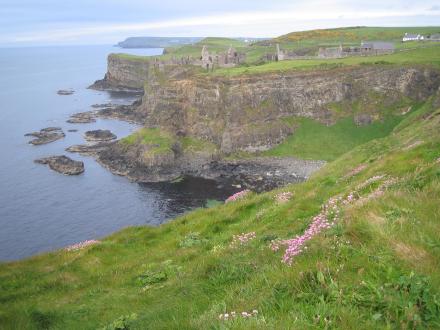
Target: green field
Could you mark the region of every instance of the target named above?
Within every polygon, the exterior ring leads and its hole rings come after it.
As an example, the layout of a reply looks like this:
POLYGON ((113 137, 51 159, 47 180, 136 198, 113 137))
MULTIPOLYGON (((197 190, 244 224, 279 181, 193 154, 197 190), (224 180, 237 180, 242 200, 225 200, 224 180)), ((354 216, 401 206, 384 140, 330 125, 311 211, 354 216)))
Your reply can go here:
POLYGON ((440 67, 440 44, 425 48, 420 48, 403 51, 399 51, 393 54, 380 56, 358 57, 349 57, 341 59, 325 59, 303 60, 292 60, 276 62, 272 62, 260 65, 248 66, 244 66, 226 69, 218 69, 210 73, 211 75, 232 76, 247 74, 256 74, 272 72, 280 72, 292 70, 301 70, 330 69, 343 66, 374 65, 388 65, 386 64, 404 65, 425 64, 440 67))
POLYGON ((362 41, 369 41, 380 40, 397 42, 401 42, 405 33, 428 35, 438 33, 440 33, 440 26, 435 26, 433 27, 350 27, 330 29, 322 29, 289 33, 274 39, 275 42, 284 43, 317 44, 324 44, 333 43, 337 44, 341 43, 346 44, 355 43, 359 43, 362 41))

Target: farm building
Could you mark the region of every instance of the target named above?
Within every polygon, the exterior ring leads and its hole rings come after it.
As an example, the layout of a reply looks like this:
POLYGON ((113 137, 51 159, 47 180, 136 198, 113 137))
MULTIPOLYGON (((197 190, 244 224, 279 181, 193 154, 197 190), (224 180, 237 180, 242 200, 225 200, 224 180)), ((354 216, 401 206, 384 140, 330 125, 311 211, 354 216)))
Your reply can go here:
POLYGON ((422 41, 424 40, 424 36, 419 34, 417 34, 405 33, 405 34, 402 40, 403 42, 412 41, 422 41))

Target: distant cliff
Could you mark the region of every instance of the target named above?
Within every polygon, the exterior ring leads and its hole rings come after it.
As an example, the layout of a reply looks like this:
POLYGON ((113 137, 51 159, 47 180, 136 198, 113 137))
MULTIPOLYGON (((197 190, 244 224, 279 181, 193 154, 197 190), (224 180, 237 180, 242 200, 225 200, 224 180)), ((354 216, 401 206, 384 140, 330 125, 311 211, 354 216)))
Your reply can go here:
POLYGON ((192 37, 130 37, 119 43, 118 42, 117 46, 123 48, 162 48, 183 45, 197 43, 204 38, 192 37))

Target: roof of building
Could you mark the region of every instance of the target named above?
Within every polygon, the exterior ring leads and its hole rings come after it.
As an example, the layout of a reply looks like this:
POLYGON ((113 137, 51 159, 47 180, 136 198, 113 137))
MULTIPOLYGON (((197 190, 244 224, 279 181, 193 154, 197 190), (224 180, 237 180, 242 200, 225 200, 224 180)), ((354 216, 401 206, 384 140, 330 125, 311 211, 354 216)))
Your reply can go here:
POLYGON ((373 42, 363 42, 361 45, 362 48, 368 48, 380 50, 393 50, 395 49, 395 45, 393 43, 380 41, 375 41, 373 42))
POLYGON ((419 34, 405 33, 404 37, 407 38, 416 39, 420 37, 421 35, 419 34))

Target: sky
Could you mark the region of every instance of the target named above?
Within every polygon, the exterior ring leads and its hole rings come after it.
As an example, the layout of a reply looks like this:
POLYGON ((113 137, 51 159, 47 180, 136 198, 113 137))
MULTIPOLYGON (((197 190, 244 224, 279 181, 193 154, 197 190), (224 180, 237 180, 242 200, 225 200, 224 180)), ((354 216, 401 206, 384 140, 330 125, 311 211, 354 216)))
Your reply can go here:
POLYGON ((130 36, 184 36, 203 37, 210 36, 233 37, 274 37, 291 32, 311 29, 350 26, 440 26, 440 2, 427 0, 371 0, 367 1, 351 0, 336 0, 332 1, 316 0, 299 1, 293 0, 223 0, 216 1, 174 0, 26 0, 0 0, 0 46, 66 45, 85 44, 114 44, 130 36))

